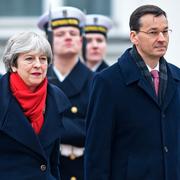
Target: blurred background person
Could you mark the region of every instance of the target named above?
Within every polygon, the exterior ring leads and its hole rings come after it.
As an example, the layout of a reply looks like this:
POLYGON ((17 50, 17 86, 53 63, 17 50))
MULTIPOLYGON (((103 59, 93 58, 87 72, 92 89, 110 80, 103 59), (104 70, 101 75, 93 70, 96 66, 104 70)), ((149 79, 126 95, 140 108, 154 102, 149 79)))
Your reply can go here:
POLYGON ((72 105, 65 113, 65 117, 63 120, 64 131, 62 133, 62 143, 60 148, 61 154, 60 163, 61 161, 61 174, 62 180, 67 180, 74 179, 83 180, 83 160, 84 154, 85 132, 85 118, 87 110, 88 101, 89 97, 89 89, 90 81, 92 76, 92 72, 80 61, 79 55, 81 51, 82 45, 82 32, 85 21, 85 16, 83 12, 77 8, 64 6, 66 7, 58 7, 46 13, 41 16, 38 22, 38 27, 46 32, 48 37, 52 35, 51 43, 52 41, 53 55, 53 65, 49 67, 48 72, 48 77, 49 81, 61 89, 68 97, 72 105), (52 29, 52 33, 49 32, 49 29, 52 29))
POLYGON ((86 43, 84 49, 85 47, 85 62, 88 68, 95 72, 98 72, 108 67, 108 65, 104 59, 106 54, 107 48, 107 36, 108 32, 112 27, 113 23, 111 19, 110 18, 103 15, 95 14, 88 14, 90 15, 86 15, 86 20, 85 31, 86 43))
POLYGON ((63 113, 69 106, 69 102, 64 93, 54 86, 49 84, 46 77, 48 65, 52 62, 52 54, 50 46, 48 42, 44 37, 32 32, 23 32, 15 35, 9 39, 3 55, 3 59, 7 72, 0 80, 0 87, 1 91, 0 96, 0 138, 0 174, 1 180, 14 179, 23 180, 27 179, 50 180, 60 180, 59 169, 59 142, 61 134, 62 124, 62 117, 63 113))

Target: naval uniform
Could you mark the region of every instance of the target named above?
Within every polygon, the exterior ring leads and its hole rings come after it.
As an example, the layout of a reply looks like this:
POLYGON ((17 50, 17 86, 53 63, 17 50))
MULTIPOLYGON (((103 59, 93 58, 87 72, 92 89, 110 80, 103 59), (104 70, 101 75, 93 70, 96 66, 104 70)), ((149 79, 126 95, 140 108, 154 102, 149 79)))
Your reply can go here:
POLYGON ((60 166, 62 180, 83 180, 83 156, 84 152, 85 134, 85 119, 87 108, 89 96, 89 88, 93 73, 79 60, 72 70, 62 82, 58 78, 53 68, 53 65, 50 66, 48 70, 48 80, 52 83, 60 88, 67 96, 72 104, 71 108, 66 111, 64 115, 65 117, 63 120, 64 130, 62 134, 62 140, 61 151, 66 150, 63 152, 61 152, 60 166))

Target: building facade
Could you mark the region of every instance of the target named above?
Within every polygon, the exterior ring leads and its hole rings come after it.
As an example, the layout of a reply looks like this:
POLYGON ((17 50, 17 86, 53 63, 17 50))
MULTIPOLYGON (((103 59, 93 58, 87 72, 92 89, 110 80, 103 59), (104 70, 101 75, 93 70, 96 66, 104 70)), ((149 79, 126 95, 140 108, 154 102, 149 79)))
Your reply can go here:
MULTIPOLYGON (((164 9, 167 13, 169 21, 170 27, 173 31, 172 35, 171 33, 169 48, 166 57, 168 61, 177 65, 180 66, 180 60, 178 60, 178 48, 180 45, 180 41, 178 41, 180 38, 180 25, 178 22, 178 17, 180 16, 180 12, 178 8, 180 7, 180 1, 176 0, 167 1, 159 0, 128 0, 124 1, 118 0, 80 0, 76 1, 70 0, 33 0, 29 1, 25 0, 1 0, 0 13, 0 58, 1 59, 5 44, 8 38, 12 35, 17 32, 24 31, 28 30, 37 32, 42 33, 36 26, 37 20, 41 14, 47 11, 51 8, 64 5, 78 7, 86 13, 98 13, 106 15, 113 19, 114 24, 114 28, 110 32, 108 42, 109 43, 107 55, 107 59, 109 64, 114 63, 117 59, 124 51, 127 47, 131 46, 129 39, 129 17, 133 10, 137 7, 144 4, 154 4, 159 6, 164 9)), ((1 60, 0 61, 0 72, 4 73, 5 71, 4 66, 1 60)))

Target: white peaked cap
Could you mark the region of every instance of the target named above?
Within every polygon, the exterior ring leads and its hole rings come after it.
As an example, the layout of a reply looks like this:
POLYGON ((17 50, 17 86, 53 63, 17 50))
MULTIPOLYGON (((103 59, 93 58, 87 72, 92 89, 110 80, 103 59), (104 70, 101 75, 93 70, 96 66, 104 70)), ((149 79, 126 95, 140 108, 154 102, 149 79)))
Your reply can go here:
POLYGON ((86 15, 86 19, 85 28, 84 28, 86 33, 96 32, 107 34, 107 32, 111 29, 113 25, 113 21, 108 17, 103 15, 97 14, 88 14, 90 15, 86 15))
POLYGON ((80 28, 84 26, 85 24, 85 14, 79 9, 74 7, 66 6, 61 6, 63 7, 59 7, 52 9, 49 11, 43 14, 39 19, 37 25, 40 29, 44 30, 47 28, 49 21, 50 18, 51 20, 51 24, 52 28, 54 28, 64 26, 75 26, 80 28))

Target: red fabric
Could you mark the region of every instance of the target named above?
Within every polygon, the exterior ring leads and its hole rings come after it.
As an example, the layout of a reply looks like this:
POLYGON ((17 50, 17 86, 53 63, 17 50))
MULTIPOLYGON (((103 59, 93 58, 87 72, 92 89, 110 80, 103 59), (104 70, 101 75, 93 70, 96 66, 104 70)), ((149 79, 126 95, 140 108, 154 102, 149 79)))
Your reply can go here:
POLYGON ((10 76, 10 87, 14 96, 15 96, 17 100, 23 109, 25 115, 29 120, 36 134, 39 134, 40 131, 44 122, 43 112, 45 109, 45 104, 47 92, 47 78, 39 85, 35 91, 36 92, 32 92, 20 77, 17 73, 11 73, 10 76))

